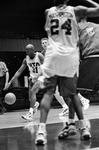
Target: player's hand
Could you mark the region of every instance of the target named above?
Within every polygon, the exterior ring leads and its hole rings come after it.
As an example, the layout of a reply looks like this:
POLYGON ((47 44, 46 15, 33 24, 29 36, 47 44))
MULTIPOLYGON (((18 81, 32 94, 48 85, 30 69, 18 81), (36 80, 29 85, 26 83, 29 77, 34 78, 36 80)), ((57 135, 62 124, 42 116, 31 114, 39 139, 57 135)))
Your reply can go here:
POLYGON ((3 90, 6 90, 10 87, 11 83, 10 81, 9 83, 5 84, 5 86, 3 90))
POLYGON ((33 77, 30 77, 28 78, 30 82, 35 83, 37 81, 37 77, 31 78, 33 77))
POLYGON ((27 79, 29 79, 29 81, 33 79, 32 78, 31 76, 27 79))

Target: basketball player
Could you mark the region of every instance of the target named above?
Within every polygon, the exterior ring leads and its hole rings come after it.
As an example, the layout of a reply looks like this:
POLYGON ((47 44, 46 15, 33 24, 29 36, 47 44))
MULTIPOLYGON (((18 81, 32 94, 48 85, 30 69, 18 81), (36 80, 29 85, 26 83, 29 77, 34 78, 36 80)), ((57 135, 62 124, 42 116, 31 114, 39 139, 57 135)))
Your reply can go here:
MULTIPOLYGON (((62 96, 61 97, 58 91, 58 86, 56 89, 55 95, 54 93, 56 99, 61 105, 63 108, 62 112, 58 115, 61 116, 65 116, 63 115, 68 114, 68 107, 64 100, 62 96)), ((78 95, 80 99, 83 109, 86 110, 89 108, 89 100, 85 98, 79 93, 78 94, 78 95)), ((48 38, 42 38, 41 40, 41 44, 43 48, 42 52, 41 52, 44 56, 45 54, 48 43, 48 38)))
POLYGON ((99 78, 99 39, 98 41, 99 35, 99 24, 96 24, 91 22, 87 22, 86 19, 87 18, 82 18, 80 23, 79 24, 79 28, 80 44, 81 58, 82 60, 80 66, 80 72, 78 82, 78 89, 83 90, 88 90, 90 91, 95 90, 95 86, 99 78), (84 75, 84 79, 83 77, 84 75))
MULTIPOLYGON (((95 89, 95 84, 96 86, 97 81, 99 78, 99 55, 98 57, 99 49, 99 45, 98 41, 99 33, 99 25, 91 22, 87 22, 87 18, 85 17, 81 17, 78 21, 79 40, 80 52, 81 58, 81 62, 79 68, 79 76, 78 80, 77 85, 78 90, 86 90, 91 91, 95 89)), ((71 101, 69 98, 69 103, 70 107, 69 112, 69 119, 66 127, 59 133, 59 139, 64 139, 70 135, 76 134, 77 130, 76 132, 74 117, 74 109, 71 107, 73 106, 71 101), (71 128, 67 125, 69 124, 72 124, 72 126, 71 128)), ((99 4, 98 4, 95 2, 88 0, 85 1, 90 5, 94 7, 99 7, 99 4)))
POLYGON ((60 2, 58 1, 54 1, 57 2, 56 7, 52 7, 49 9, 45 10, 46 16, 46 20, 45 29, 47 32, 49 41, 45 55, 44 62, 42 66, 43 74, 45 76, 44 83, 45 88, 46 86, 46 91, 41 102, 41 109, 40 122, 36 136, 35 144, 39 145, 43 145, 47 143, 46 130, 46 122, 51 103, 56 87, 60 81, 61 86, 59 86, 60 94, 63 96, 67 96, 71 98, 72 100, 73 106, 79 120, 79 125, 81 137, 81 139, 85 140, 89 140, 91 138, 91 134, 90 133, 86 127, 86 124, 83 115, 81 107, 80 99, 79 98, 77 92, 76 84, 77 80, 79 64, 79 60, 78 35, 77 22, 76 18, 78 18, 82 16, 92 17, 99 16, 99 7, 97 8, 89 8, 81 6, 74 7, 68 6, 67 5, 67 1, 63 1, 63 5, 58 5, 62 3, 62 0, 60 2))
MULTIPOLYGON (((58 114, 60 115, 58 116, 63 116, 67 114, 68 114, 68 107, 64 100, 62 96, 61 97, 58 90, 58 86, 57 85, 56 91, 54 95, 57 101, 61 104, 62 108, 62 112, 58 114)), ((41 44, 43 49, 41 53, 45 56, 45 53, 47 48, 48 42, 48 38, 42 38, 41 40, 41 44)))
POLYGON ((2 115, 6 110, 4 106, 1 98, 3 90, 5 90, 5 88, 8 82, 9 78, 9 74, 8 69, 6 65, 3 61, 0 61, 0 115, 2 115))
POLYGON ((21 117, 24 119, 28 121, 32 121, 33 117, 33 114, 36 113, 38 106, 39 108, 39 104, 40 103, 36 102, 36 94, 33 90, 32 92, 31 90, 34 84, 37 80, 38 78, 42 73, 40 65, 43 63, 44 57, 41 53, 37 52, 35 54, 34 47, 32 44, 28 44, 26 47, 26 57, 23 61, 21 66, 9 82, 7 86, 6 85, 6 89, 9 88, 9 87, 13 81, 19 77, 26 68, 27 66, 28 68, 30 73, 29 82, 29 94, 30 106, 29 113, 28 111, 27 115, 21 117))

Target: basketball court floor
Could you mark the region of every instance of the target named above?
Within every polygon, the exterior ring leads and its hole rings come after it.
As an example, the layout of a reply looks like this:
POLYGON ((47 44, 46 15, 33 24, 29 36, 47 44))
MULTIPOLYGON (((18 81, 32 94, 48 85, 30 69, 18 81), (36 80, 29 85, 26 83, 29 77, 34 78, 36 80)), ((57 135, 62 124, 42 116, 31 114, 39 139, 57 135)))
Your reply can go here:
MULTIPOLYGON (((11 112, 7 112, 2 115, 0 115, 0 150, 86 150, 99 150, 99 106, 97 105, 91 105, 89 109, 85 111, 84 110, 84 115, 87 122, 90 127, 92 138, 90 141, 81 141, 80 138, 79 132, 77 132, 77 135, 69 137, 68 139, 64 140, 58 140, 57 136, 58 134, 64 126, 65 125, 65 121, 67 121, 68 115, 63 117, 59 117, 58 115, 61 111, 62 110, 61 108, 55 109, 51 109, 47 120, 47 130, 48 136, 47 134, 48 143, 44 146, 36 146, 35 143, 35 134, 37 130, 37 126, 39 122, 40 111, 36 112, 38 113, 34 115, 34 118, 32 122, 28 122, 22 119, 21 116, 26 114, 28 110, 21 110, 11 112)), ((74 119, 77 120, 77 117, 74 119)))

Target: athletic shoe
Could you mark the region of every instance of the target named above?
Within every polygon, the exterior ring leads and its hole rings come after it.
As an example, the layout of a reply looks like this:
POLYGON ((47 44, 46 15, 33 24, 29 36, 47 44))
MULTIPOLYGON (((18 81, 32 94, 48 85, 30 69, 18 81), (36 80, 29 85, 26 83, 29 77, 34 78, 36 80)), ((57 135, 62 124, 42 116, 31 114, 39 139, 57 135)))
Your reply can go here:
POLYGON ((37 132, 36 135, 35 144, 39 146, 42 146, 46 144, 47 142, 47 133, 45 132, 37 132))
POLYGON ((76 128, 75 123, 70 123, 72 124, 69 124, 68 130, 68 134, 72 136, 76 134, 77 133, 77 129, 76 128))
POLYGON ((31 122, 33 119, 33 114, 29 112, 27 114, 22 116, 22 118, 26 120, 31 122))
POLYGON ((26 120, 31 122, 33 119, 33 115, 36 114, 39 106, 39 104, 40 103, 36 102, 33 109, 33 114, 29 112, 25 115, 22 116, 22 118, 26 120))
POLYGON ((82 106, 84 110, 87 110, 89 107, 89 101, 90 103, 89 99, 82 97, 81 96, 80 101, 82 106))
POLYGON ((6 108, 3 107, 1 111, 0 110, 0 115, 4 114, 6 112, 6 108))
POLYGON ((68 137, 68 136, 72 136, 76 134, 77 132, 77 130, 74 123, 68 124, 66 121, 66 125, 64 129, 63 127, 63 130, 59 133, 58 138, 60 139, 64 139, 68 137))
POLYGON ((68 108, 61 108, 63 109, 61 113, 59 113, 59 116, 63 116, 68 114, 69 110, 68 112, 68 108))
POLYGON ((33 114, 36 114, 39 106, 39 102, 35 102, 35 104, 33 110, 33 114))
POLYGON ((81 139, 84 140, 90 140, 91 139, 91 135, 88 129, 89 128, 85 128, 78 130, 80 131, 81 139))

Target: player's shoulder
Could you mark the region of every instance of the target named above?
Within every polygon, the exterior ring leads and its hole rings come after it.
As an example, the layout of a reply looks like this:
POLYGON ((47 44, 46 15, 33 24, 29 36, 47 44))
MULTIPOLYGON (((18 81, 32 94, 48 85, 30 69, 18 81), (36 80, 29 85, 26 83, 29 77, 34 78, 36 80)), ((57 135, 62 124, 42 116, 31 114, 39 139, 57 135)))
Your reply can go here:
POLYGON ((86 12, 88 9, 88 7, 80 5, 77 6, 76 7, 75 5, 74 10, 76 17, 82 17, 86 16, 86 12))
POLYGON ((27 65, 27 58, 28 57, 24 58, 22 64, 27 65))
POLYGON ((44 55, 39 52, 38 53, 38 57, 41 63, 42 64, 44 60, 44 55))
POLYGON ((44 55, 40 52, 37 52, 38 57, 42 57, 44 55))
POLYGON ((5 62, 1 61, 0 60, 0 65, 5 66, 3 67, 7 67, 5 62))
POLYGON ((52 14, 50 13, 54 13, 56 10, 56 6, 52 6, 54 7, 50 7, 50 8, 45 10, 45 12, 46 16, 52 14))
POLYGON ((1 61, 0 60, 0 64, 5 64, 5 62, 1 61))

